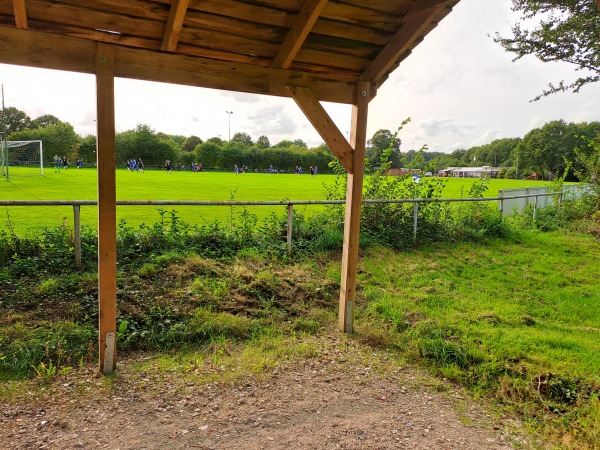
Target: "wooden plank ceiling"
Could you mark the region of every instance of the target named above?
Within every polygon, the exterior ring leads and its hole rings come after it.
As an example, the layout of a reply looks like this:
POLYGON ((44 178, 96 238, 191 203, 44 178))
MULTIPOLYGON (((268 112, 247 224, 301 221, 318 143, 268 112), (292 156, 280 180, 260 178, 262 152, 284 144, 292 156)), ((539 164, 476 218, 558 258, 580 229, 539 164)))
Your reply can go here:
POLYGON ((373 94, 395 68, 460 0, 1 0, 0 5, 0 62, 94 73, 95 42, 115 44, 115 74, 119 76, 202 86, 237 91, 289 96, 286 86, 311 87, 318 99, 351 103, 353 98, 353 86, 360 81, 372 82, 373 94))

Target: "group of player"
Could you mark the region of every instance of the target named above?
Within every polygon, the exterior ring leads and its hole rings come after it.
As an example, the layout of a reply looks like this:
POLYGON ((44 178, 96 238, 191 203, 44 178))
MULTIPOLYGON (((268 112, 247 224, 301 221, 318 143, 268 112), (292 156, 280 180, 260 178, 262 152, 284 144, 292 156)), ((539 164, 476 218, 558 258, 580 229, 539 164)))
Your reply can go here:
MULTIPOLYGON (((244 173, 248 171, 247 165, 238 166, 237 163, 234 167, 234 171, 237 175, 241 173, 244 173)), ((271 164, 269 168, 261 171, 264 173, 270 173, 272 174, 277 173, 284 173, 283 169, 279 171, 276 168, 275 170, 271 164)), ((317 175, 318 171, 318 166, 310 166, 310 172, 311 176, 317 175)), ((300 175, 303 173, 303 168, 300 166, 295 166, 294 173, 300 175)), ((255 167, 254 172, 257 173, 259 172, 259 169, 255 167)))
POLYGON ((249 170, 248 169, 247 165, 238 166, 237 163, 234 168, 234 172, 238 175, 241 173, 245 173, 249 170))
POLYGON ((53 159, 55 173, 59 173, 61 169, 63 169, 67 170, 68 168, 68 160, 66 156, 62 157, 58 157, 56 154, 53 159))
MULTIPOLYGON (((310 166, 310 175, 313 176, 317 175, 318 171, 318 167, 316 166, 310 166)), ((299 175, 303 174, 303 170, 302 166, 296 166, 295 169, 295 174, 299 175)))
POLYGON ((129 171, 144 172, 144 164, 143 162, 140 158, 136 159, 138 160, 134 159, 127 160, 127 170, 129 171))

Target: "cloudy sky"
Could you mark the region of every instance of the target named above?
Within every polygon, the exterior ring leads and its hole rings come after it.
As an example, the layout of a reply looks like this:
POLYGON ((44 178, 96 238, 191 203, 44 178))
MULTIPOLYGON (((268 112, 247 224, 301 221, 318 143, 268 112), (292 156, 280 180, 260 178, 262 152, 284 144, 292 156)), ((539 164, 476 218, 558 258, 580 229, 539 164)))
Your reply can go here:
MULTIPOLYGON (((528 101, 541 93, 548 83, 575 79, 578 73, 568 64, 543 64, 531 57, 513 63, 510 56, 488 36, 498 32, 506 36, 518 17, 510 10, 511 0, 462 0, 455 8, 400 66, 385 83, 369 107, 369 136, 381 128, 395 131, 404 119, 411 117, 411 122, 400 134, 403 151, 427 145, 432 150, 447 152, 482 144, 504 137, 521 137, 531 129, 557 119, 575 122, 600 120, 600 85, 587 86, 578 94, 567 93, 552 96, 533 103, 528 101)), ((312 146, 321 144, 320 138, 292 100, 131 80, 116 79, 116 119, 118 131, 133 129, 138 123, 148 124, 156 130, 171 134, 196 135, 204 140, 215 135, 227 140, 231 118, 231 134, 240 131, 247 132, 254 139, 267 134, 272 144, 284 139, 302 139, 312 146), (234 111, 230 117, 225 111, 234 111)), ((93 76, 5 65, 0 64, 0 81, 4 86, 6 106, 13 106, 24 111, 32 118, 45 114, 52 114, 72 124, 80 135, 95 134, 95 88, 93 76)), ((324 104, 342 132, 347 135, 350 127, 350 108, 346 105, 324 104)))

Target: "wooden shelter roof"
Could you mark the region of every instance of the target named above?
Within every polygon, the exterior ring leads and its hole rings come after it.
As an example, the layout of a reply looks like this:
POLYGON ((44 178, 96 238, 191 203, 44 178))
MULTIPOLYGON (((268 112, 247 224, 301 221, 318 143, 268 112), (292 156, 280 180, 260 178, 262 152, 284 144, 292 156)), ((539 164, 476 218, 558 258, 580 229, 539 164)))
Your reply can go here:
POLYGON ((371 97, 394 69, 460 0, 1 0, 0 5, 0 62, 88 73, 95 73, 96 42, 115 44, 115 76, 271 95, 290 96, 288 86, 309 87, 318 100, 352 103, 357 81, 371 82, 371 97))

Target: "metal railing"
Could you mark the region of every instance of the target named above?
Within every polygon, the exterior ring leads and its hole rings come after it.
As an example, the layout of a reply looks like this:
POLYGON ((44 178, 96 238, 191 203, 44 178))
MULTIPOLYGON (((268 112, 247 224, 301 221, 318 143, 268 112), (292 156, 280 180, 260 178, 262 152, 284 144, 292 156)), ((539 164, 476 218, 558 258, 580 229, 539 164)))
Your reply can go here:
MULTIPOLYGON (((292 244, 293 206, 346 204, 345 200, 329 200, 267 201, 199 201, 149 200, 120 200, 115 203, 119 206, 244 206, 287 206, 287 249, 291 254, 292 244)), ((469 198, 393 199, 381 199, 363 200, 363 204, 393 204, 414 203, 413 240, 417 241, 419 204, 424 203, 491 202, 489 201, 498 201, 498 210, 504 215, 504 202, 508 200, 534 198, 533 207, 533 220, 536 218, 539 198, 551 196, 558 196, 556 203, 559 207, 563 196, 562 192, 539 193, 527 195, 504 196, 502 192, 500 196, 496 197, 469 198)), ((75 264, 79 267, 81 263, 81 227, 80 214, 82 206, 97 206, 97 200, 0 200, 0 206, 72 206, 74 214, 73 229, 73 240, 75 264)))

